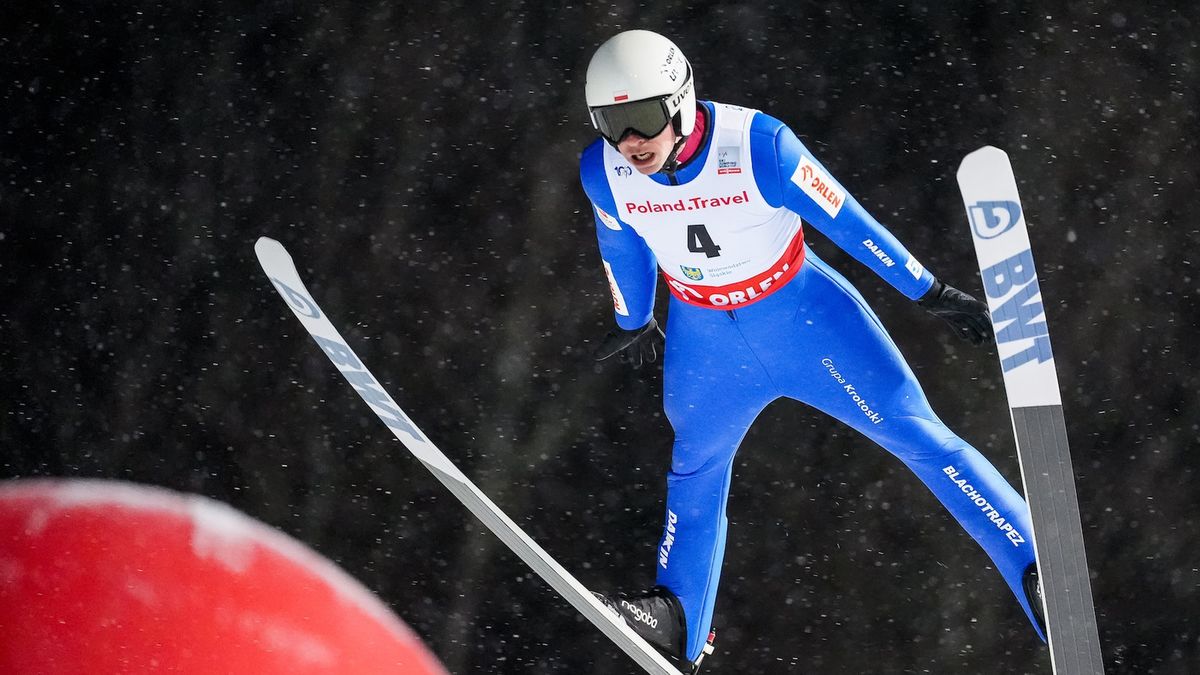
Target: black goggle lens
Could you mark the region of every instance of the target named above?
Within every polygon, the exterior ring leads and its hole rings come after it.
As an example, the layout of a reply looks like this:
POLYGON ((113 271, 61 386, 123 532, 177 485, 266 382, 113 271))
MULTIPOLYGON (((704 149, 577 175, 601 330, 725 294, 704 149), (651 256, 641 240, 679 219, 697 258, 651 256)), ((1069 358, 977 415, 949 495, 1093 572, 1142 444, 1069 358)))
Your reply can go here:
POLYGON ((664 130, 671 120, 664 98, 657 98, 594 108, 592 110, 601 135, 613 145, 617 145, 632 132, 647 139, 655 137, 664 130))

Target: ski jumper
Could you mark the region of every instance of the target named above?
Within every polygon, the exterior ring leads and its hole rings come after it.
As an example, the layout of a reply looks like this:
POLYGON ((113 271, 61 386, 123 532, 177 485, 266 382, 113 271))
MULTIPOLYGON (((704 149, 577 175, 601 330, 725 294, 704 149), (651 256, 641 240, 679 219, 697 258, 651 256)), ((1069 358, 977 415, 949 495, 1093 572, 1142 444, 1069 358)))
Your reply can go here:
POLYGON ((804 245, 802 221, 812 225, 910 299, 917 299, 933 285, 933 276, 835 180, 783 123, 759 111, 702 101, 708 119, 701 148, 672 176, 638 174, 610 144, 598 139, 581 156, 581 180, 593 207, 601 255, 612 293, 617 323, 624 329, 642 328, 652 317, 658 268, 671 293, 664 360, 664 408, 675 432, 663 535, 656 553, 657 583, 677 594, 686 613, 686 658, 697 658, 711 624, 726 538, 726 507, 735 452, 754 419, 771 401, 785 396, 815 407, 862 433, 897 457, 917 475, 993 560, 1032 622, 1033 617, 1020 581, 1034 558, 1029 512, 1022 498, 980 453, 948 429, 932 411, 918 383, 890 336, 857 290, 804 245))

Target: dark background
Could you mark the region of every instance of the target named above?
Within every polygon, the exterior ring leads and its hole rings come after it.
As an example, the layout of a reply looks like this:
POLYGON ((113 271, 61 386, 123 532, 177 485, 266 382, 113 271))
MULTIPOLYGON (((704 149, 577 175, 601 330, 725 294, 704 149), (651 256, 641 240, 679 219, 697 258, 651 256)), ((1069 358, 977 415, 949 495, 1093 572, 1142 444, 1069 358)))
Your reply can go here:
MULTIPOLYGON (((672 37, 694 64, 700 97, 761 108, 786 121, 836 176, 938 276, 978 295, 979 278, 954 174, 963 155, 987 143, 1010 153, 1024 201, 1057 357, 1106 664, 1111 673, 1185 673, 1198 671, 1197 452, 1197 157, 1200 12, 1190 3, 1053 2, 910 3, 884 8, 844 2, 530 3, 508 2, 10 3, 0 10, 0 370, 0 475, 104 477, 158 485, 217 498, 310 544, 380 595, 455 673, 629 672, 633 665, 489 534, 389 434, 312 343, 260 271, 251 246, 263 234, 287 245, 314 295, 366 363, 431 438, 535 539, 592 588, 650 585, 672 432, 661 412, 661 372, 593 365, 588 351, 611 325, 611 306, 577 169, 578 153, 593 137, 583 101, 583 71, 594 47, 619 29, 652 28, 672 37)), ((1047 654, 986 557, 899 462, 840 424, 788 400, 762 414, 740 452, 730 506, 731 529, 716 623, 723 629, 709 673, 1049 673, 1047 654)), ((812 245, 860 286, 892 331, 942 418, 1019 482, 995 348, 972 348, 809 229, 812 245)))

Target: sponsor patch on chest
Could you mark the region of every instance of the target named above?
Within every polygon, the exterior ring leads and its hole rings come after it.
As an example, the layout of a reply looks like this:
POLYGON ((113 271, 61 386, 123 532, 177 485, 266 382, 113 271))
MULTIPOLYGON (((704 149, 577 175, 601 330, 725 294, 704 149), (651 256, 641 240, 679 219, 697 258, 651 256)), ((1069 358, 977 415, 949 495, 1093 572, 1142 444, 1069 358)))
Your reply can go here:
POLYGON ((717 171, 718 175, 738 174, 742 172, 739 162, 741 148, 737 146, 726 146, 718 148, 717 155, 717 171))
POLYGON ((665 202, 646 200, 639 202, 627 201, 624 205, 624 211, 628 214, 644 214, 694 211, 737 205, 750 204, 750 198, 746 189, 736 194, 716 195, 704 197, 699 196, 684 198, 671 202, 665 202))

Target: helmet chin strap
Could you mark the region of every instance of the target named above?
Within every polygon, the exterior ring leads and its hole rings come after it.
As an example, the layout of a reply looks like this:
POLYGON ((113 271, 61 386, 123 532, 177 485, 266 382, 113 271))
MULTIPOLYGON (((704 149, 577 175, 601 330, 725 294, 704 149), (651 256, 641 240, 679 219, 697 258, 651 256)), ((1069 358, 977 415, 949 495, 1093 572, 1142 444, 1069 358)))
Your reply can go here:
POLYGON ((681 136, 675 143, 673 148, 663 166, 663 167, 658 171, 672 177, 679 168, 678 156, 687 140, 688 136, 681 136))

